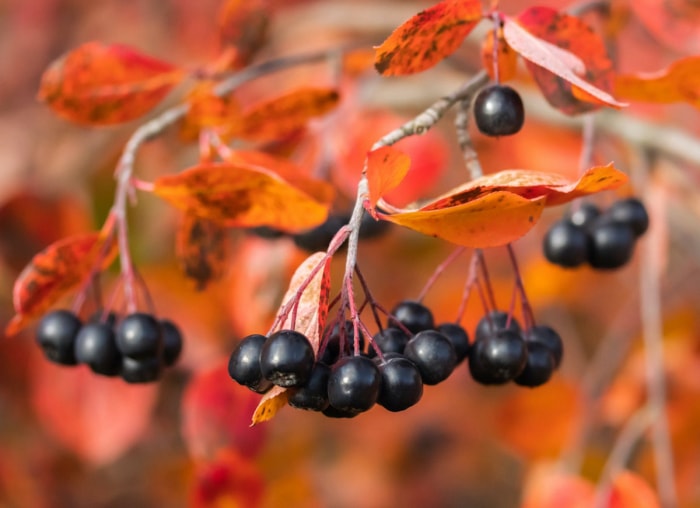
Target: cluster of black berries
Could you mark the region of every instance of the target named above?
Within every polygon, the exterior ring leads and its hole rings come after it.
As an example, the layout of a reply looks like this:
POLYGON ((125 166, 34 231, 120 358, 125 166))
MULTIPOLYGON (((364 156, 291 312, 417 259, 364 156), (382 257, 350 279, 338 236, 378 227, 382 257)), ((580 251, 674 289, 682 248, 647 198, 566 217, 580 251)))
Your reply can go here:
POLYGON ((264 393, 274 385, 290 388, 289 404, 296 408, 318 411, 329 417, 353 417, 369 409, 376 403, 393 412, 402 411, 416 404, 423 395, 423 385, 435 385, 447 379, 458 365, 467 358, 473 378, 482 384, 501 384, 511 380, 523 386, 537 386, 547 381, 560 362, 562 355, 561 339, 550 327, 534 326, 523 336, 516 321, 499 312, 491 313, 478 324, 475 344, 470 345, 468 333, 459 324, 445 323, 436 327, 431 310, 417 301, 402 301, 393 310, 390 326, 374 334, 373 341, 381 356, 373 346, 365 352, 365 338, 360 334, 359 355, 354 354, 352 321, 345 321, 342 327, 336 324, 327 333, 317 361, 308 339, 296 330, 281 330, 266 336, 258 334, 249 335, 241 341, 231 355, 228 368, 230 376, 237 382, 259 393, 264 393))
POLYGON ((513 135, 520 131, 524 123, 525 114, 522 100, 518 92, 508 86, 496 84, 482 88, 475 98, 473 105, 473 111, 476 124, 480 132, 488 136, 498 136, 513 135))
MULTIPOLYGON (((273 239, 289 236, 298 247, 309 252, 323 251, 327 249, 330 242, 340 229, 350 221, 350 215, 331 212, 323 223, 304 232, 293 234, 288 234, 277 229, 264 226, 248 229, 250 233, 264 238, 273 239)), ((360 238, 365 239, 373 238, 384 234, 390 226, 390 222, 373 219, 369 213, 364 212, 360 228, 360 238)))
POLYGON ((113 377, 118 376, 130 383, 145 383, 155 381, 159 378, 163 367, 170 367, 177 361, 182 349, 182 334, 175 324, 168 320, 159 320, 147 313, 133 313, 125 316, 117 322, 116 316, 111 313, 102 320, 99 313, 85 323, 73 312, 66 310, 56 310, 47 314, 40 320, 36 332, 36 339, 48 360, 63 365, 87 364, 95 374, 113 377))
POLYGON ((643 203, 634 197, 615 201, 607 210, 602 211, 592 203, 582 203, 580 207, 552 226, 545 235, 543 242, 545 256, 552 263, 568 268, 576 267, 587 262, 595 269, 614 269, 623 266, 631 259, 636 241, 648 228, 649 218, 643 203))

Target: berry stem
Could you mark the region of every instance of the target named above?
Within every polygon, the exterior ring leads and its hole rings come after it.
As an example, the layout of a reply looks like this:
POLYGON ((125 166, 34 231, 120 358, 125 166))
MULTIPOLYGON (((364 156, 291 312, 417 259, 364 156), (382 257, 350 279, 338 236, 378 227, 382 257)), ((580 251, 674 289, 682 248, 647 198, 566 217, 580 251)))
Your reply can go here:
POLYGON ((479 260, 479 266, 481 270, 483 279, 483 283, 486 288, 486 293, 488 297, 488 301, 487 310, 489 306, 493 310, 497 309, 497 306, 491 283, 489 274, 483 253, 483 249, 476 249, 475 254, 479 260))
MULTIPOLYGON (((526 294, 519 267, 515 253, 512 244, 508 243, 507 248, 514 273, 516 286, 514 290, 513 300, 512 305, 515 301, 516 290, 520 295, 523 314, 523 317, 525 321, 526 329, 536 325, 533 311, 526 294)), ((509 320, 512 313, 512 308, 509 312, 509 320)))
POLYGON ((469 263, 469 271, 465 283, 459 308, 458 307, 456 323, 460 323, 463 317, 474 285, 478 282, 478 267, 479 259, 475 252, 473 253, 469 263))
POLYGON ((453 250, 447 258, 443 262, 438 265, 424 286, 417 298, 417 302, 422 302, 428 291, 433 287, 437 280, 442 274, 466 249, 466 247, 460 246, 453 250))
POLYGON ((359 268, 359 266, 355 266, 355 272, 362 287, 366 298, 370 305, 370 308, 374 318, 379 330, 382 331, 383 327, 381 320, 377 311, 377 303, 372 294, 366 281, 359 268))

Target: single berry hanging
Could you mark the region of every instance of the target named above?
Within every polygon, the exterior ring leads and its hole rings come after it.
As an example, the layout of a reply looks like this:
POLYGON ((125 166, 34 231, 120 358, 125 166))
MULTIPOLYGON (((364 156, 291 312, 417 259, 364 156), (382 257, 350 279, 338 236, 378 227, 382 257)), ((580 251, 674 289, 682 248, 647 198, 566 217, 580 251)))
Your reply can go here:
POLYGON ((517 91, 508 86, 495 84, 484 88, 477 95, 473 104, 474 117, 478 128, 482 133, 488 136, 500 136, 513 135, 520 131, 524 123, 524 106, 521 98, 517 91))

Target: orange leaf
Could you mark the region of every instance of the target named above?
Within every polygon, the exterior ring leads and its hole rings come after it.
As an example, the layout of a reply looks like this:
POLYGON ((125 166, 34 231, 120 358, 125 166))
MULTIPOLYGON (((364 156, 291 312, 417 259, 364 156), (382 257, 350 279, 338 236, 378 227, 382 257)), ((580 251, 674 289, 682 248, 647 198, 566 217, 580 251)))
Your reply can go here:
MULTIPOLYGON (((291 313, 273 332, 280 329, 294 329, 304 334, 309 340, 316 354, 318 350, 322 331, 325 324, 328 311, 330 284, 330 257, 325 258, 326 253, 318 252, 308 257, 297 269, 292 278, 288 289, 283 300, 283 305, 295 298, 303 284, 307 283, 312 272, 322 263, 323 264, 307 285, 299 300, 296 315, 296 319, 293 323, 291 313)), ((251 426, 272 419, 278 410, 286 404, 288 395, 285 388, 273 387, 261 400, 253 415, 251 426)))
POLYGON ((505 19, 504 30, 505 39, 526 61, 528 68, 550 104, 568 114, 574 114, 592 110, 602 104, 618 108, 627 106, 610 95, 612 89, 613 69, 612 63, 608 57, 603 40, 579 19, 546 7, 533 7, 523 12, 515 19, 505 19), (573 87, 581 90, 574 94, 573 87), (590 98, 591 102, 583 102, 590 98))
POLYGON ((228 70, 234 70, 242 67, 249 63, 254 54, 263 46, 267 38, 270 18, 270 0, 227 0, 221 7, 217 16, 220 38, 222 46, 233 46, 236 50, 236 57, 227 65, 228 70))
POLYGON ((528 479, 521 508, 592 508, 595 496, 595 487, 591 482, 579 476, 556 471, 540 466, 528 479))
POLYGON ((385 146, 368 153, 366 163, 370 202, 373 208, 379 199, 384 196, 387 192, 397 187, 408 173, 411 162, 409 157, 401 151, 389 146, 385 146))
POLYGON ((380 46, 376 47, 375 67, 380 74, 387 76, 407 75, 423 71, 433 66, 456 50, 482 17, 481 0, 444 0, 412 17, 397 28, 380 46))
POLYGON ((336 107, 340 99, 338 91, 332 88, 301 88, 281 96, 256 105, 244 112, 237 134, 244 138, 259 141, 269 141, 285 137, 304 127, 310 119, 326 114, 336 107))
POLYGON ((637 101, 661 103, 687 102, 696 108, 700 108, 700 55, 677 60, 666 69, 652 74, 625 75, 617 76, 615 82, 615 91, 619 96, 632 101, 637 101))
POLYGON ((492 80, 496 80, 494 60, 494 40, 496 40, 496 56, 498 68, 498 81, 503 82, 513 79, 515 77, 517 69, 517 58, 518 54, 508 45, 503 35, 503 30, 499 29, 497 38, 494 37, 494 31, 490 30, 482 43, 481 50, 482 63, 484 68, 492 80))
POLYGON ((42 77, 38 98, 48 104, 56 114, 74 122, 90 125, 106 125, 129 121, 143 115, 156 106, 183 76, 184 72, 168 63, 152 58, 124 45, 108 45, 96 42, 91 42, 80 46, 51 64, 42 77))
POLYGON ((660 508, 661 505, 657 495, 647 482, 637 474, 630 471, 621 471, 613 479, 608 508, 660 508))
POLYGON ((657 40, 679 53, 696 54, 700 53, 700 31, 698 27, 700 23, 700 5, 691 0, 670 1, 666 0, 637 0, 628 3, 629 7, 653 36, 657 40))
POLYGON ((230 226, 242 227, 269 226, 291 232, 301 231, 322 223, 327 216, 329 203, 319 201, 302 190, 286 181, 272 171, 252 165, 224 163, 203 163, 183 171, 179 174, 162 176, 154 182, 154 193, 178 208, 202 218, 220 222, 230 226))
POLYGON ((100 258, 100 267, 107 267, 114 259, 117 252, 115 242, 110 242, 109 249, 104 249, 104 239, 99 232, 74 235, 55 242, 34 256, 32 260, 20 274, 15 282, 13 290, 13 303, 16 314, 9 323, 5 331, 7 335, 15 335, 32 320, 40 316, 65 294, 78 285, 86 278, 100 258))
POLYGON ((234 96, 230 94, 224 97, 219 97, 213 93, 214 83, 206 82, 195 86, 188 96, 189 109, 183 120, 181 131, 185 139, 196 139, 201 129, 209 127, 216 128, 219 134, 224 138, 228 138, 237 129, 241 119, 241 106, 234 96))
POLYGON ((177 230, 176 239, 176 254, 185 276, 195 281, 198 290, 203 290, 211 280, 217 280, 224 272, 224 266, 227 256, 226 230, 222 225, 215 222, 197 217, 189 213, 184 213, 177 230))

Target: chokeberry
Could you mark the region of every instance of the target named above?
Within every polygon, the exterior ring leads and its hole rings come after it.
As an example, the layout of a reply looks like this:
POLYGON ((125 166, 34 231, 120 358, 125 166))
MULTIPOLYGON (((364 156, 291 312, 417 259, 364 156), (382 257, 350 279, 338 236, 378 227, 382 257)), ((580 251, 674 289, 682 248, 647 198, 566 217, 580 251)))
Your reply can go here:
POLYGON ((331 369, 328 381, 328 398, 330 405, 339 410, 350 413, 359 413, 368 410, 376 403, 379 393, 381 378, 378 368, 372 360, 363 356, 345 356, 337 361, 331 369))
POLYGON ((363 211, 363 214, 361 218, 359 237, 363 239, 375 238, 384 234, 390 229, 391 223, 385 220, 375 220, 367 211, 363 211))
MULTIPOLYGON (((344 320, 344 328, 342 331, 338 321, 334 323, 330 331, 326 331, 328 337, 326 346, 321 356, 321 361, 331 366, 341 356, 354 354, 354 326, 352 320, 344 320), (341 341, 343 344, 343 355, 340 354, 340 347, 341 341), (341 331, 343 335, 341 338, 341 331)), ((365 338, 362 332, 359 332, 359 351, 363 351, 365 347, 365 338)))
POLYGON ((563 355, 563 345, 561 337, 555 330, 548 326, 544 325, 535 325, 525 332, 525 339, 528 343, 533 342, 537 342, 542 344, 548 348, 552 354, 554 361, 554 369, 558 368, 561 362, 563 355))
POLYGON ((240 384, 245 386, 258 393, 264 393, 272 387, 272 383, 263 377, 260 365, 260 353, 263 345, 268 337, 258 334, 253 334, 245 337, 241 340, 233 351, 229 359, 228 368, 228 372, 231 378, 240 384))
POLYGON ((470 348, 469 336, 465 329, 460 325, 456 323, 443 323, 437 327, 437 330, 446 336, 451 342, 455 350, 457 357, 457 365, 468 356, 470 348))
POLYGON ((490 335, 476 340, 469 357, 469 367, 473 378, 477 381, 484 384, 500 384, 508 382, 518 376, 524 370, 527 359, 527 348, 525 342, 518 332, 508 329, 499 329, 490 335))
POLYGON ((162 368, 162 364, 161 359, 156 356, 151 356, 136 358, 125 356, 122 359, 121 369, 120 373, 123 380, 129 383, 146 383, 153 382, 159 379, 162 368))
POLYGON ((522 100, 518 92, 508 86, 495 84, 484 88, 477 95, 473 104, 474 116, 478 129, 484 134, 490 136, 497 136, 512 135, 520 131, 524 123, 524 108, 522 100))
POLYGON ((539 386, 547 382, 555 369, 555 360, 549 348, 541 342, 527 342, 527 360, 524 368, 520 374, 513 379, 515 383, 522 386, 533 387, 539 386))
POLYGON ((180 329, 171 320, 161 320, 161 325, 163 333, 163 361, 165 366, 171 366, 176 363, 181 353, 183 345, 182 335, 180 329))
POLYGON ((574 225, 584 229, 592 225, 595 220, 601 213, 599 207, 592 203, 588 202, 582 202, 580 206, 571 212, 568 218, 569 222, 574 225))
POLYGON ((545 256, 550 262, 563 267, 571 268, 576 267, 588 261, 591 248, 591 240, 586 229, 576 225, 568 220, 562 220, 552 225, 545 235, 543 241, 543 248, 545 256))
POLYGON ((330 213, 325 221, 321 224, 307 231, 292 235, 294 243, 300 248, 310 252, 323 251, 327 249, 330 242, 335 235, 344 225, 348 223, 349 216, 330 213))
POLYGON ((306 336, 299 332, 292 330, 280 330, 270 335, 263 344, 260 354, 260 366, 263 377, 267 379, 276 385, 284 387, 302 386, 307 382, 314 364, 314 351, 306 336))
POLYGON ((118 348, 123 355, 135 358, 160 356, 162 354, 163 342, 163 331, 160 323, 156 318, 151 315, 146 313, 137 312, 125 316, 118 325, 116 333, 116 343, 118 348))
POLYGON ((404 300, 396 305, 391 311, 391 315, 399 322, 414 334, 424 330, 434 329, 434 319, 432 313, 429 308, 419 302, 410 300, 404 300))
POLYGON ((507 329, 520 334, 521 329, 520 325, 513 315, 509 318, 508 313, 502 311, 494 310, 483 316, 477 324, 475 332, 475 342, 493 335, 497 330, 507 329))
POLYGON ((78 363, 87 364, 93 372, 108 376, 117 376, 120 372, 122 361, 122 357, 116 345, 113 327, 107 322, 92 322, 84 324, 77 335, 75 343, 75 357, 78 363))
POLYGON ((435 330, 425 330, 418 333, 409 340, 404 351, 404 355, 416 365, 421 375, 424 385, 434 385, 448 378, 457 364, 457 355, 451 341, 443 334, 435 330))
POLYGON ((330 367, 323 363, 317 362, 312 369, 310 376, 305 385, 298 388, 293 389, 289 397, 288 401, 291 406, 302 409, 317 411, 322 411, 328 407, 328 380, 330 372, 330 367))
POLYGON ((604 219, 598 221, 592 226, 590 231, 591 239, 591 246, 589 262, 592 267, 599 269, 613 269, 618 268, 626 264, 631 258, 634 250, 635 238, 634 234, 630 226, 624 224, 612 222, 604 219))
POLYGON ((329 404, 326 408, 321 411, 324 416, 331 418, 337 418, 341 419, 346 418, 353 418, 357 416, 360 412, 345 410, 338 409, 329 404))
POLYGON ((649 216, 643 203, 638 198, 629 198, 617 201, 610 206, 606 213, 612 222, 623 224, 629 226, 636 237, 640 237, 648 229, 649 223, 649 216))
POLYGON ((55 363, 66 365, 75 365, 76 361, 74 351, 74 346, 76 337, 82 325, 81 320, 73 313, 67 310, 55 310, 45 315, 38 324, 36 331, 36 339, 43 351, 46 358, 55 363))
POLYGON ((377 403, 392 412, 402 411, 416 404, 423 395, 423 383, 421 375, 415 364, 405 357, 392 357, 379 364, 378 368, 381 376, 380 388, 377 403))
MULTIPOLYGON (((388 353, 393 352, 402 354, 410 337, 402 330, 395 327, 388 327, 376 333, 373 338, 374 344, 376 346, 380 349, 382 353, 388 353)), ((376 351, 374 347, 370 346, 368 353, 370 357, 376 357, 376 351)))

